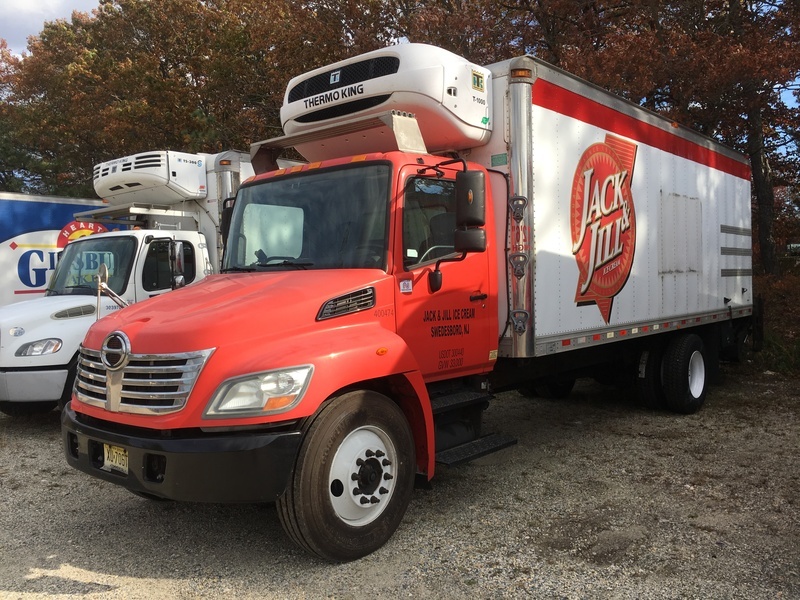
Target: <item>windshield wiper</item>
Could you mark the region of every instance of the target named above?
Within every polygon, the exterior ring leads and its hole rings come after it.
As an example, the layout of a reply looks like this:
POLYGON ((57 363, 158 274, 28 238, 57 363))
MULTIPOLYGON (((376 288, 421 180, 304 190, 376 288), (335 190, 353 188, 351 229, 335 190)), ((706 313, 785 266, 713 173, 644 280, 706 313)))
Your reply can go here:
POLYGON ((255 266, 262 268, 283 267, 290 267, 297 268, 305 270, 306 268, 314 265, 313 261, 301 260, 287 260, 289 259, 279 262, 261 263, 255 263, 255 266))
POLYGON ((254 272, 256 269, 253 267, 246 267, 235 266, 227 268, 221 269, 221 273, 238 272, 254 272))
POLYGON ((68 294, 74 293, 73 290, 82 290, 82 294, 88 294, 86 295, 96 294, 97 288, 90 285, 84 284, 79 284, 81 285, 65 286, 62 288, 63 292, 59 292, 58 290, 52 290, 53 295, 61 295, 65 292, 68 294))

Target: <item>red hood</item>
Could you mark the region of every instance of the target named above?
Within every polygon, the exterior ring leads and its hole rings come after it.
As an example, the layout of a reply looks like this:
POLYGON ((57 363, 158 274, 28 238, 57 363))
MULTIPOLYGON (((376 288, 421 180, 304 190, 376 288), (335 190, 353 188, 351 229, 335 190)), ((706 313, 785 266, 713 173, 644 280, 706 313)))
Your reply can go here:
POLYGON ((210 276, 195 284, 128 307, 96 322, 87 333, 84 345, 98 350, 106 336, 113 331, 122 330, 130 339, 133 353, 170 353, 206 349, 221 346, 229 334, 241 343, 251 336, 263 340, 265 336, 285 337, 287 331, 295 335, 314 325, 317 314, 324 303, 330 299, 366 287, 373 286, 387 290, 382 296, 378 293, 377 306, 392 303, 391 286, 380 286, 388 275, 377 270, 317 270, 267 273, 227 274, 210 276))

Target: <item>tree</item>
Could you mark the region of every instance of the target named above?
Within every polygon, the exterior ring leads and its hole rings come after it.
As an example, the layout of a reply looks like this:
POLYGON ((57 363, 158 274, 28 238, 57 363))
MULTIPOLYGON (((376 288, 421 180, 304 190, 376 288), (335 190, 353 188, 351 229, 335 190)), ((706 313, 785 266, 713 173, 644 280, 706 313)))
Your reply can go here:
POLYGON ((764 271, 775 271, 774 186, 800 186, 800 112, 785 102, 786 92, 800 77, 800 2, 775 0, 306 0, 104 0, 92 15, 74 13, 71 21, 48 22, 21 62, 0 47, 0 149, 4 149, 0 186, 33 186, 64 194, 86 193, 93 163, 155 147, 205 152, 240 147, 281 134, 280 109, 286 84, 293 75, 400 40, 434 43, 483 65, 529 52, 749 154, 753 174, 757 243, 764 271))
POLYGON ((11 94, 12 74, 17 67, 19 59, 12 55, 5 40, 0 39, 0 189, 13 192, 24 192, 30 184, 24 179, 23 174, 25 170, 27 155, 19 147, 16 141, 15 131, 12 125, 14 107, 4 101, 11 94))
POLYGON ((325 1, 294 2, 290 0, 104 0, 92 15, 74 12, 71 21, 48 22, 39 36, 31 40, 28 56, 19 61, 7 52, 0 54, 0 71, 5 85, 0 108, 25 158, 17 169, 27 169, 26 181, 41 180, 43 189, 70 195, 89 194, 93 164, 110 158, 152 149, 170 148, 194 152, 237 148, 246 150, 252 142, 281 133, 279 111, 289 77, 332 60, 387 45, 393 20, 379 0, 335 2, 325 1))

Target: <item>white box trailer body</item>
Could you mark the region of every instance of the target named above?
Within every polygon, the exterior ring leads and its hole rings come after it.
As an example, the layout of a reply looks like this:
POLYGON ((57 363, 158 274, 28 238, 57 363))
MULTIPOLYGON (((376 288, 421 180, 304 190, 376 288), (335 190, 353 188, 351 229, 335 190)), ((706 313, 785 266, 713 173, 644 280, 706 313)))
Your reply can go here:
POLYGON ((501 300, 500 309, 511 321, 501 344, 501 353, 516 356, 541 356, 637 335, 652 334, 666 328, 679 328, 751 313, 753 304, 750 169, 745 157, 712 140, 529 56, 490 66, 493 76, 493 122, 502 128, 487 145, 473 149, 468 158, 509 175, 511 197, 526 198, 520 222, 496 200, 495 209, 507 217, 498 221, 507 231, 508 257, 500 257, 508 274, 508 308, 501 300), (512 71, 530 70, 531 86, 509 86, 512 71))
POLYGON ((35 195, 0 192, 0 293, 0 306, 43 296, 56 264, 58 255, 68 241, 106 228, 76 220, 73 214, 104 205, 102 200, 35 195))

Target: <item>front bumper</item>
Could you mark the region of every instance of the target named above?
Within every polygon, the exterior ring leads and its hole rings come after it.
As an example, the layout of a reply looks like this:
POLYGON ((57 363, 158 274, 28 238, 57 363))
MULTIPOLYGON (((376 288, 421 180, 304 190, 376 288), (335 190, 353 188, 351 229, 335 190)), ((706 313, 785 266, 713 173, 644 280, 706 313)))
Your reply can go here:
POLYGON ((0 370, 0 401, 24 402, 57 401, 62 397, 68 374, 66 367, 43 370, 0 370))
POLYGON ((157 432, 147 436, 144 429, 137 429, 135 433, 120 433, 106 429, 101 425, 82 422, 69 403, 62 412, 62 438, 67 461, 72 467, 96 477, 122 486, 132 491, 172 500, 222 503, 245 502, 273 502, 285 491, 300 443, 300 431, 230 433, 198 435, 194 437, 164 438, 157 432), (128 474, 104 470, 104 445, 115 446, 127 450, 128 474))

